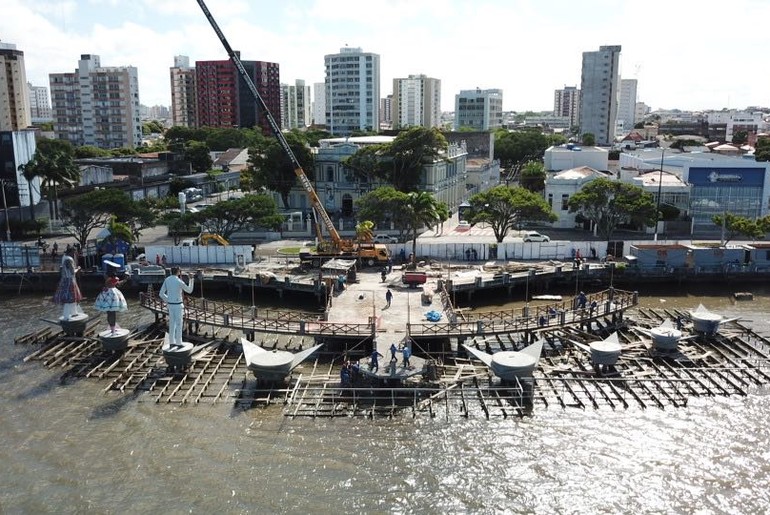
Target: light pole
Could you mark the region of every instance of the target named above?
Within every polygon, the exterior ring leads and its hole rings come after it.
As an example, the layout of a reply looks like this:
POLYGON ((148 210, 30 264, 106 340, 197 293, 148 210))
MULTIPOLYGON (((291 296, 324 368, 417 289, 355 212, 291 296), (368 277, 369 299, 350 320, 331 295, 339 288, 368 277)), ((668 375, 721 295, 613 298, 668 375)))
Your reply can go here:
POLYGON ((659 175, 658 184, 658 190, 656 210, 654 241, 658 241, 658 233, 660 213, 661 198, 662 192, 662 187, 663 169, 665 148, 661 146, 661 159, 659 175))
POLYGON ((9 221, 9 216, 6 198, 5 189, 5 185, 7 181, 4 179, 0 179, 0 189, 2 189, 2 195, 4 211, 4 215, 6 224, 6 241, 10 242, 11 238, 11 233, 9 221))

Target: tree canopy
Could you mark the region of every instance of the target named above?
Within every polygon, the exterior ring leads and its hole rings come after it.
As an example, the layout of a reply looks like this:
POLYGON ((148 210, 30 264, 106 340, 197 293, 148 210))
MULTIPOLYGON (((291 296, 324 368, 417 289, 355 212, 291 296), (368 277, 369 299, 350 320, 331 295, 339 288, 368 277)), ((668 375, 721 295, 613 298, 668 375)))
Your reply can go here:
POLYGON ((760 137, 757 142, 755 148, 755 157, 756 161, 761 162, 765 162, 770 161, 770 137, 760 137))
POLYGON ((422 177, 422 172, 424 165, 437 161, 448 147, 448 142, 437 128, 412 127, 399 133, 392 142, 380 145, 368 145, 360 149, 353 155, 344 161, 344 166, 353 171, 354 175, 364 182, 370 182, 377 180, 393 185, 396 190, 404 192, 416 191, 422 177))
POLYGON ((506 130, 499 130, 495 132, 495 144, 494 157, 500 161, 502 168, 509 169, 532 160, 541 158, 546 150, 550 145, 549 139, 538 130, 528 130, 511 132, 506 130))
POLYGON ((637 186, 603 178, 592 180, 569 199, 569 212, 578 213, 583 217, 593 222, 596 226, 598 234, 609 241, 615 230, 622 224, 635 224, 641 226, 653 226, 658 219, 656 207, 653 196, 637 186))
POLYGON ((581 138, 581 143, 586 146, 594 146, 596 143, 596 138, 594 134, 592 133, 584 133, 581 138))
POLYGON ((509 231, 525 222, 536 221, 556 221, 557 217, 542 196, 521 187, 512 187, 501 185, 484 192, 473 195, 469 200, 471 207, 469 220, 472 224, 481 223, 488 223, 492 229, 497 242, 502 242, 509 231))
POLYGON ((520 173, 519 182, 520 186, 532 192, 539 192, 545 189, 546 172, 542 163, 537 161, 528 161, 522 168, 520 173))
POLYGON ((81 245, 85 246, 89 235, 93 229, 105 227, 114 215, 116 221, 123 221, 129 218, 134 211, 134 203, 125 192, 115 189, 96 189, 84 194, 63 201, 62 218, 65 224, 65 230, 74 237, 81 245))
POLYGON ((273 229, 279 229, 283 221, 283 216, 279 214, 275 202, 268 194, 250 194, 242 197, 221 201, 214 205, 208 207, 194 216, 209 232, 217 234, 229 240, 233 233, 246 226, 251 225, 273 229))
POLYGON ((430 194, 426 192, 402 192, 390 186, 384 186, 366 194, 357 200, 358 214, 361 219, 371 220, 377 223, 384 223, 390 220, 399 231, 400 236, 413 240, 413 254, 415 253, 416 245, 417 231, 424 227, 431 229, 449 218, 449 211, 446 204, 437 200, 430 194))
POLYGON ((770 216, 754 219, 736 215, 731 213, 727 213, 724 215, 715 215, 712 219, 715 225, 723 227, 725 231, 724 238, 724 244, 740 236, 745 236, 753 240, 764 238, 770 230, 770 216))
POLYGON ((212 168, 213 162, 209 153, 210 150, 208 146, 205 142, 195 141, 188 141, 184 147, 184 159, 189 162, 194 170, 198 173, 204 173, 212 168))
MULTIPOLYGON (((30 200, 32 199, 32 185, 35 178, 41 178, 41 194, 47 190, 50 201, 49 208, 53 209, 56 204, 57 188, 70 188, 80 180, 80 169, 74 162, 74 150, 71 144, 65 140, 43 138, 37 142, 37 147, 35 153, 30 161, 19 167, 30 186, 30 200)), ((34 219, 34 206, 30 203, 31 219, 34 219)), ((54 217, 53 211, 50 218, 54 217)))
MULTIPOLYGON (((281 145, 274 139, 266 139, 261 146, 256 146, 249 149, 249 167, 252 177, 252 188, 263 187, 280 194, 284 207, 288 209, 289 205, 288 195, 297 182, 297 178, 293 164, 281 145)), ((311 180, 313 180, 314 158, 309 148, 302 137, 295 132, 290 132, 285 135, 288 144, 301 166, 306 176, 311 180)))

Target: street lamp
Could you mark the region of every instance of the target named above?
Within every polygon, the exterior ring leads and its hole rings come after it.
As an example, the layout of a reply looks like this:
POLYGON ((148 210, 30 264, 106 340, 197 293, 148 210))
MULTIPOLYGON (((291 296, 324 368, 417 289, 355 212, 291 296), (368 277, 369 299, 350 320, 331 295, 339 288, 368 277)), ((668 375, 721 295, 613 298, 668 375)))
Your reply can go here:
POLYGON ((5 189, 5 185, 7 181, 3 179, 0 179, 0 189, 2 189, 2 196, 3 202, 4 214, 6 225, 6 241, 10 242, 11 238, 11 233, 9 221, 9 216, 6 198, 5 189))
POLYGON ((660 213, 661 198, 662 192, 662 187, 663 169, 665 148, 661 146, 661 159, 659 175, 658 186, 658 192, 656 210, 654 241, 658 241, 658 233, 660 213))

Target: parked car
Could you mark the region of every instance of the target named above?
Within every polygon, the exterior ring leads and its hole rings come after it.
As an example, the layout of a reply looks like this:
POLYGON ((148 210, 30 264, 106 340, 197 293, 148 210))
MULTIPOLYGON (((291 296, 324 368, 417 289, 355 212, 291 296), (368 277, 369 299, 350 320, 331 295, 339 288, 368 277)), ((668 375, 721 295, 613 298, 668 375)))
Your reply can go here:
POLYGON ((471 228, 471 226, 470 222, 464 220, 460 220, 456 228, 462 230, 466 230, 471 228))
POLYGON ((550 242, 550 237, 546 235, 541 234, 535 231, 527 231, 522 238, 526 242, 550 242))
POLYGON ((389 235, 383 234, 379 234, 374 236, 373 241, 376 243, 390 244, 391 243, 398 243, 398 238, 389 235))

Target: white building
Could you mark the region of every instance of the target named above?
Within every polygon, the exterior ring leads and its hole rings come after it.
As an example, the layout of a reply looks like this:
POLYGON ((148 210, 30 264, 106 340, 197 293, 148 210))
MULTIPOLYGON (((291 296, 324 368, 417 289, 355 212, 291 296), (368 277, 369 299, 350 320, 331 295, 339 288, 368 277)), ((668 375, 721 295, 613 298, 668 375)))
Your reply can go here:
POLYGON ((28 82, 28 89, 30 104, 30 115, 32 123, 48 122, 52 120, 52 112, 47 87, 35 86, 28 82))
POLYGON ((620 82, 620 94, 618 103, 617 120, 617 126, 620 131, 619 135, 627 134, 634 128, 636 115, 637 85, 637 79, 622 79, 620 82))
POLYGON ((29 127, 31 120, 29 107, 30 103, 23 52, 16 49, 14 44, 0 42, 0 131, 18 131, 29 127))
POLYGON ((691 187, 689 213, 693 219, 693 234, 717 231, 712 220, 713 216, 727 212, 752 219, 767 216, 770 212, 770 162, 755 162, 752 155, 736 156, 727 156, 714 153, 699 153, 695 152, 674 154, 658 149, 649 149, 620 154, 620 169, 660 170, 661 164, 664 171, 674 174, 691 187))
MULTIPOLYGON (((357 137, 332 138, 320 140, 315 159, 315 190, 321 201, 340 231, 355 232, 355 200, 384 184, 377 182, 370 182, 355 176, 353 172, 344 166, 343 161, 354 154, 363 146, 391 143, 395 138, 391 136, 367 136, 357 137)), ((467 196, 466 177, 467 151, 463 145, 450 144, 446 153, 434 162, 425 165, 420 179, 419 190, 429 192, 438 200, 446 203, 451 211, 457 211, 457 207, 467 196)), ((287 208, 291 211, 307 211, 311 207, 306 192, 298 186, 291 191, 287 208)), ((284 207, 277 193, 273 195, 279 206, 284 207)))
POLYGON ((461 90, 459 94, 455 95, 455 111, 454 130, 466 129, 479 130, 490 130, 501 127, 503 122, 503 93, 501 89, 492 89, 482 90, 478 88, 474 90, 461 90))
POLYGON ((576 86, 569 87, 565 86, 562 90, 555 90, 554 97, 554 105, 553 116, 557 117, 568 118, 568 128, 579 127, 580 123, 579 112, 580 114, 581 92, 576 86))
POLYGON ((133 66, 115 67, 101 67, 99 55, 83 54, 74 73, 55 73, 49 75, 54 116, 54 130, 58 138, 68 140, 76 146, 91 145, 106 149, 126 147, 134 148, 142 143, 142 131, 140 115, 137 69, 133 66))
POLYGON ((34 205, 40 202, 40 195, 41 179, 37 176, 30 184, 25 178, 19 167, 28 163, 34 155, 36 150, 35 130, 21 130, 19 131, 0 131, 0 179, 5 187, 6 202, 9 207, 15 206, 28 207, 31 201, 34 205))
POLYGON ((379 112, 380 96, 380 55, 363 52, 361 48, 343 47, 338 54, 325 55, 326 116, 327 129, 334 135, 346 136, 356 131, 378 131, 380 126, 379 112))
POLYGON ((307 127, 311 124, 311 114, 310 87, 305 85, 305 80, 297 79, 294 85, 281 84, 281 121, 283 129, 303 129, 307 127))
POLYGON ((325 83, 313 83, 313 90, 312 113, 312 125, 326 125, 326 118, 325 114, 326 110, 326 102, 325 83))
POLYGON ((608 145, 613 141, 617 116, 617 111, 619 84, 619 58, 621 50, 620 44, 613 46, 601 46, 599 51, 584 52, 582 62, 581 85, 580 134, 592 133, 598 145, 608 145))
POLYGON ((171 99, 172 103, 171 111, 172 123, 173 126, 191 127, 197 127, 197 109, 196 76, 195 67, 191 67, 187 56, 178 55, 174 57, 174 66, 170 68, 171 99))
POLYGON ((637 102, 635 108, 635 123, 643 122, 645 118, 650 112, 651 108, 643 102, 637 102))
POLYGON ((393 78, 392 117, 392 129, 399 129, 416 126, 429 127, 440 127, 441 80, 430 78, 425 75, 410 75, 406 78, 393 78))
POLYGON ((544 167, 546 171, 560 171, 583 167, 589 167, 597 170, 604 171, 608 170, 609 154, 607 149, 595 147, 584 147, 572 144, 565 144, 567 145, 554 146, 547 148, 544 154, 544 167))
POLYGON ((576 213, 569 213, 569 199, 576 193, 581 190, 584 185, 598 178, 609 178, 610 174, 601 172, 589 166, 580 166, 575 168, 564 170, 546 178, 545 189, 545 198, 558 218, 552 225, 557 228, 572 229, 576 227, 576 213))

